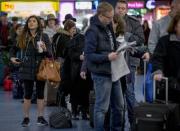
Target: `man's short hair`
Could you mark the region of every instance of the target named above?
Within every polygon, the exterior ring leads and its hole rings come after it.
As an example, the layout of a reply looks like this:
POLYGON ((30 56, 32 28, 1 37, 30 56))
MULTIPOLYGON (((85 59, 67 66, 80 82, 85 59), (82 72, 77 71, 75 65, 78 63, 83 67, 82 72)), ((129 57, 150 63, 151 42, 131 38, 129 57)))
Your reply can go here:
POLYGON ((117 3, 123 3, 127 5, 128 5, 128 2, 125 0, 117 0, 117 3))
POLYGON ((98 16, 100 14, 106 14, 104 13, 109 12, 115 9, 113 7, 110 3, 106 2, 102 2, 98 5, 97 10, 97 12, 98 16))

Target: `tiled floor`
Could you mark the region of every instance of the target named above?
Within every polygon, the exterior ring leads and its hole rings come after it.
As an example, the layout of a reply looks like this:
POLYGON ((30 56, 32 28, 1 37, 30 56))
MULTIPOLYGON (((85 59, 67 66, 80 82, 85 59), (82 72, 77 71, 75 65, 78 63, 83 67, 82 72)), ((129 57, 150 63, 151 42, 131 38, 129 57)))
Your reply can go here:
MULTIPOLYGON (((22 105, 21 100, 16 100, 12 99, 12 95, 11 92, 6 92, 2 91, 2 87, 0 90, 0 131, 41 131, 56 131, 60 129, 53 129, 48 126, 46 127, 38 127, 36 124, 36 106, 34 103, 30 111, 30 116, 31 124, 29 127, 25 128, 21 127, 21 123, 23 116, 22 109, 22 105)), ((78 121, 73 121, 73 128, 69 129, 61 129, 61 131, 93 131, 93 130, 89 125, 89 121, 86 121, 80 120, 78 121)), ((136 93, 136 97, 138 101, 139 101, 143 100, 142 91, 142 83, 143 79, 142 76, 138 76, 137 75, 136 80, 137 78, 135 91, 136 93)), ((47 107, 45 111, 45 116, 47 120, 48 118, 48 114, 56 107, 47 107)))

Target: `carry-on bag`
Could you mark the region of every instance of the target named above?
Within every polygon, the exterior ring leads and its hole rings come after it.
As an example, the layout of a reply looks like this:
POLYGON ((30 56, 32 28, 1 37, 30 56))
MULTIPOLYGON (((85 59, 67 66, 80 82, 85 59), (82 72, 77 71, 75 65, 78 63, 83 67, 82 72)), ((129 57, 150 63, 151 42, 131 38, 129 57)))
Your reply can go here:
POLYGON ((168 78, 163 77, 163 81, 161 82, 165 82, 166 90, 165 95, 166 97, 164 103, 160 102, 161 101, 156 101, 156 82, 157 81, 153 80, 153 103, 140 103, 139 106, 135 107, 134 110, 134 127, 135 131, 178 131, 180 130, 178 124, 179 126, 180 121, 179 114, 179 105, 177 104, 172 103, 168 103, 168 78))

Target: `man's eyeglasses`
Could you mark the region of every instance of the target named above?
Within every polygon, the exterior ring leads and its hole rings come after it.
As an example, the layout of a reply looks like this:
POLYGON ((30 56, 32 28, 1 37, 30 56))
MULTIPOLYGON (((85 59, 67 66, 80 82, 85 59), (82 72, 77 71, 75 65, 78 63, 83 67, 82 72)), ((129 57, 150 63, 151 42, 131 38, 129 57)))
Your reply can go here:
POLYGON ((101 15, 104 17, 111 20, 112 19, 114 18, 111 16, 101 15))

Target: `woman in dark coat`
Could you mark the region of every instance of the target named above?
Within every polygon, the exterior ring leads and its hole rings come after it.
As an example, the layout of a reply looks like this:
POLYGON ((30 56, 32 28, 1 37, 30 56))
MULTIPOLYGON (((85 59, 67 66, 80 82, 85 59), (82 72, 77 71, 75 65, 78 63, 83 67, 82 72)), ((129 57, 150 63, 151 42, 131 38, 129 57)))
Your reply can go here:
POLYGON ((145 38, 145 41, 144 45, 147 46, 148 46, 148 40, 150 32, 150 30, 149 25, 147 20, 145 20, 143 24, 143 30, 145 38))
POLYGON ((13 64, 19 64, 21 65, 19 73, 21 78, 24 82, 25 87, 24 88, 24 101, 23 105, 24 113, 24 118, 21 125, 25 127, 28 126, 30 122, 29 115, 29 111, 31 103, 31 99, 33 91, 33 87, 35 81, 36 82, 37 102, 37 106, 38 110, 37 114, 38 116, 37 120, 37 124, 44 125, 48 125, 48 122, 44 119, 43 115, 44 109, 44 87, 45 83, 44 81, 40 81, 36 79, 36 76, 40 62, 44 58, 48 55, 48 52, 51 52, 51 48, 48 36, 42 32, 41 26, 40 25, 40 21, 38 17, 33 15, 28 18, 24 27, 22 35, 19 38, 17 42, 16 46, 11 52, 11 56, 10 60, 11 60, 13 64), (22 51, 23 56, 21 60, 20 60, 16 58, 16 54, 18 51, 22 51), (37 43, 41 43, 40 47, 37 43))
POLYGON ((70 70, 70 58, 68 56, 68 47, 76 29, 75 28, 75 23, 71 20, 67 20, 64 24, 64 29, 60 29, 53 37, 53 41, 52 46, 53 44, 54 55, 56 59, 58 59, 61 63, 61 67, 60 72, 61 80, 58 93, 58 96, 62 96, 60 98, 60 105, 64 107, 66 107, 67 106, 65 100, 65 96, 67 96, 70 92, 71 85, 70 70))
POLYGON ((69 52, 68 54, 70 58, 71 64, 71 77, 72 85, 70 97, 70 101, 72 105, 72 109, 74 118, 76 119, 78 115, 79 111, 78 110, 78 106, 80 106, 80 109, 82 113, 82 117, 83 119, 87 119, 87 114, 89 106, 89 96, 90 88, 92 88, 92 85, 86 85, 90 83, 87 82, 87 80, 82 79, 80 76, 81 69, 82 63, 84 59, 84 55, 83 53, 85 38, 84 40, 84 35, 77 33, 72 39, 70 42, 70 45, 68 51, 69 52))
POLYGON ((176 13, 178 14, 173 18, 169 26, 168 31, 169 34, 163 37, 161 37, 155 49, 152 59, 153 69, 154 75, 154 79, 159 80, 159 82, 162 78, 162 76, 168 77, 169 81, 169 99, 175 102, 176 102, 180 103, 180 58, 179 60, 180 56, 180 13, 176 13))

